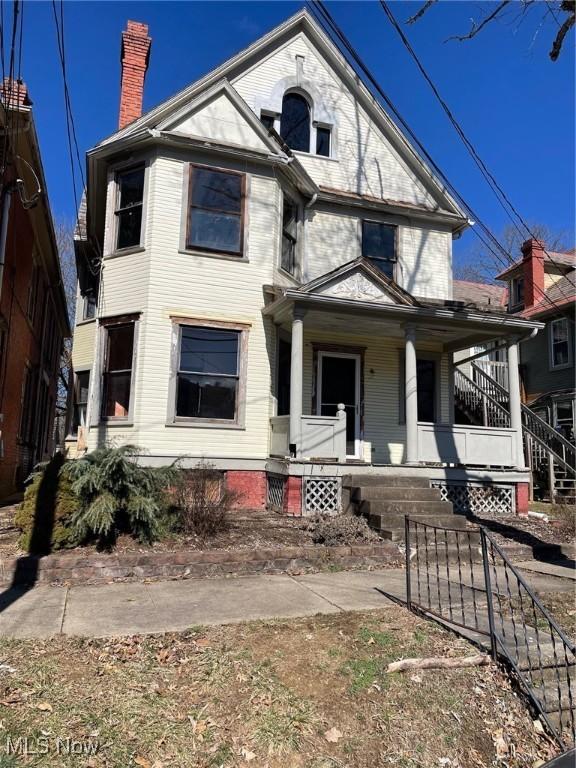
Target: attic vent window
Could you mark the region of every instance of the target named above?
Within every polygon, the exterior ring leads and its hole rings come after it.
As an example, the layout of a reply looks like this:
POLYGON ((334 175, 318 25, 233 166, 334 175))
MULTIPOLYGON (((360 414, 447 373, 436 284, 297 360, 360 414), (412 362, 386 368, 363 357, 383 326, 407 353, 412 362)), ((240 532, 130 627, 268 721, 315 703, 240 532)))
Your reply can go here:
POLYGON ((330 148, 331 132, 329 128, 318 126, 316 129, 316 154, 321 156, 330 157, 330 148))
POLYGON ((370 260, 390 279, 394 279, 394 269, 396 261, 396 227, 379 222, 367 221, 362 221, 362 256, 370 260))
POLYGON ((282 112, 280 126, 280 134, 282 138, 291 149, 304 152, 310 152, 310 125, 311 121, 310 106, 307 100, 301 94, 291 92, 284 95, 282 105, 282 112))

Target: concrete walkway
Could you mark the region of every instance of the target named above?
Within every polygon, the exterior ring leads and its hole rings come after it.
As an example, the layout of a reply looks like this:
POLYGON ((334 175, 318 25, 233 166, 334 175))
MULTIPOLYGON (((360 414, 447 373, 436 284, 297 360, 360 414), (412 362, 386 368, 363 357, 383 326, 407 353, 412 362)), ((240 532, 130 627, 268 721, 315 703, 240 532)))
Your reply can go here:
MULTIPOLYGON (((117 583, 95 586, 60 587, 40 586, 27 591, 20 589, 8 589, 0 595, 0 637, 48 637, 58 635, 104 636, 181 631, 195 625, 222 624, 261 619, 285 618, 389 607, 393 605, 379 590, 401 599, 405 598, 405 573, 402 568, 376 571, 324 572, 293 577, 287 574, 140 583, 117 583)), ((530 574, 530 582, 540 591, 573 591, 574 581, 541 574, 530 574)))

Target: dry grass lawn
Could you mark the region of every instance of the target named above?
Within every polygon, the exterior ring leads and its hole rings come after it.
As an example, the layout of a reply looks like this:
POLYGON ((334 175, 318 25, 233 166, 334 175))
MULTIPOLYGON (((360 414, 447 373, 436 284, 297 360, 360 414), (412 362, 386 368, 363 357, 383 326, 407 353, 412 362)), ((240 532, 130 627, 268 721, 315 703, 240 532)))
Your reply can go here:
POLYGON ((472 768, 484 766, 533 766, 553 753, 549 741, 537 733, 528 711, 503 675, 494 667, 385 674, 386 663, 403 657, 440 655, 459 656, 475 652, 465 641, 396 607, 376 612, 339 614, 312 618, 193 629, 181 634, 102 640, 60 638, 48 641, 0 641, 0 768, 27 766, 79 766, 125 768, 182 768, 243 766, 277 768, 386 768, 472 768), (48 755, 8 756, 8 737, 13 747, 19 737, 29 737, 28 747, 47 744, 48 755), (61 742, 58 755, 56 738, 99 744, 95 755, 66 754, 67 742, 61 742))

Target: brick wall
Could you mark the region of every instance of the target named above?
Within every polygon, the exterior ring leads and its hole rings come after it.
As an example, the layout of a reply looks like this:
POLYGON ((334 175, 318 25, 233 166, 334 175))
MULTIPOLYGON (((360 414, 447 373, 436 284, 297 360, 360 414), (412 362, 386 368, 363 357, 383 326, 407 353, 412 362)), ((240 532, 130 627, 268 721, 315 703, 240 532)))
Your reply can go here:
POLYGON ((236 470, 228 470, 226 473, 226 483, 229 490, 235 492, 238 496, 233 508, 240 509, 263 510, 266 508, 267 495, 267 485, 266 474, 264 471, 236 470))
POLYGON ((302 477, 288 476, 286 484, 284 502, 284 511, 288 514, 294 516, 302 516, 302 477))
POLYGON ((521 516, 527 516, 529 504, 529 489, 530 487, 528 483, 518 483, 516 486, 516 513, 521 516))

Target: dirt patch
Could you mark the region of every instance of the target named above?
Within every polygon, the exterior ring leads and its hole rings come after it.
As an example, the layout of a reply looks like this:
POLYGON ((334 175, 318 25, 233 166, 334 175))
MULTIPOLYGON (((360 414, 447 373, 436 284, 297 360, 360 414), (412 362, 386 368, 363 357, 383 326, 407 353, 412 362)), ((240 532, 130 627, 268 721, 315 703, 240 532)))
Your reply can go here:
MULTIPOLYGON (((4 737, 46 738, 51 749, 57 737, 99 745, 95 754, 79 759, 71 754, 10 762, 0 755, 0 765, 47 765, 105 767, 177 768, 254 766, 260 768, 381 768, 386 765, 413 768, 468 768, 498 765, 520 768, 548 758, 553 751, 548 740, 536 733, 529 712, 496 667, 386 675, 386 663, 406 656, 467 655, 471 645, 438 627, 395 607, 386 610, 191 630, 183 634, 103 640, 59 638, 48 641, 0 641, 1 684, 0 713, 4 737)), ((0 753, 7 741, 1 738, 0 753)))
POLYGON ((530 509, 548 515, 549 523, 535 517, 523 517, 488 512, 472 517, 470 521, 476 524, 486 526, 497 543, 501 545, 509 545, 513 543, 535 546, 542 544, 576 544, 576 507, 565 505, 553 505, 540 502, 530 502, 530 509))

